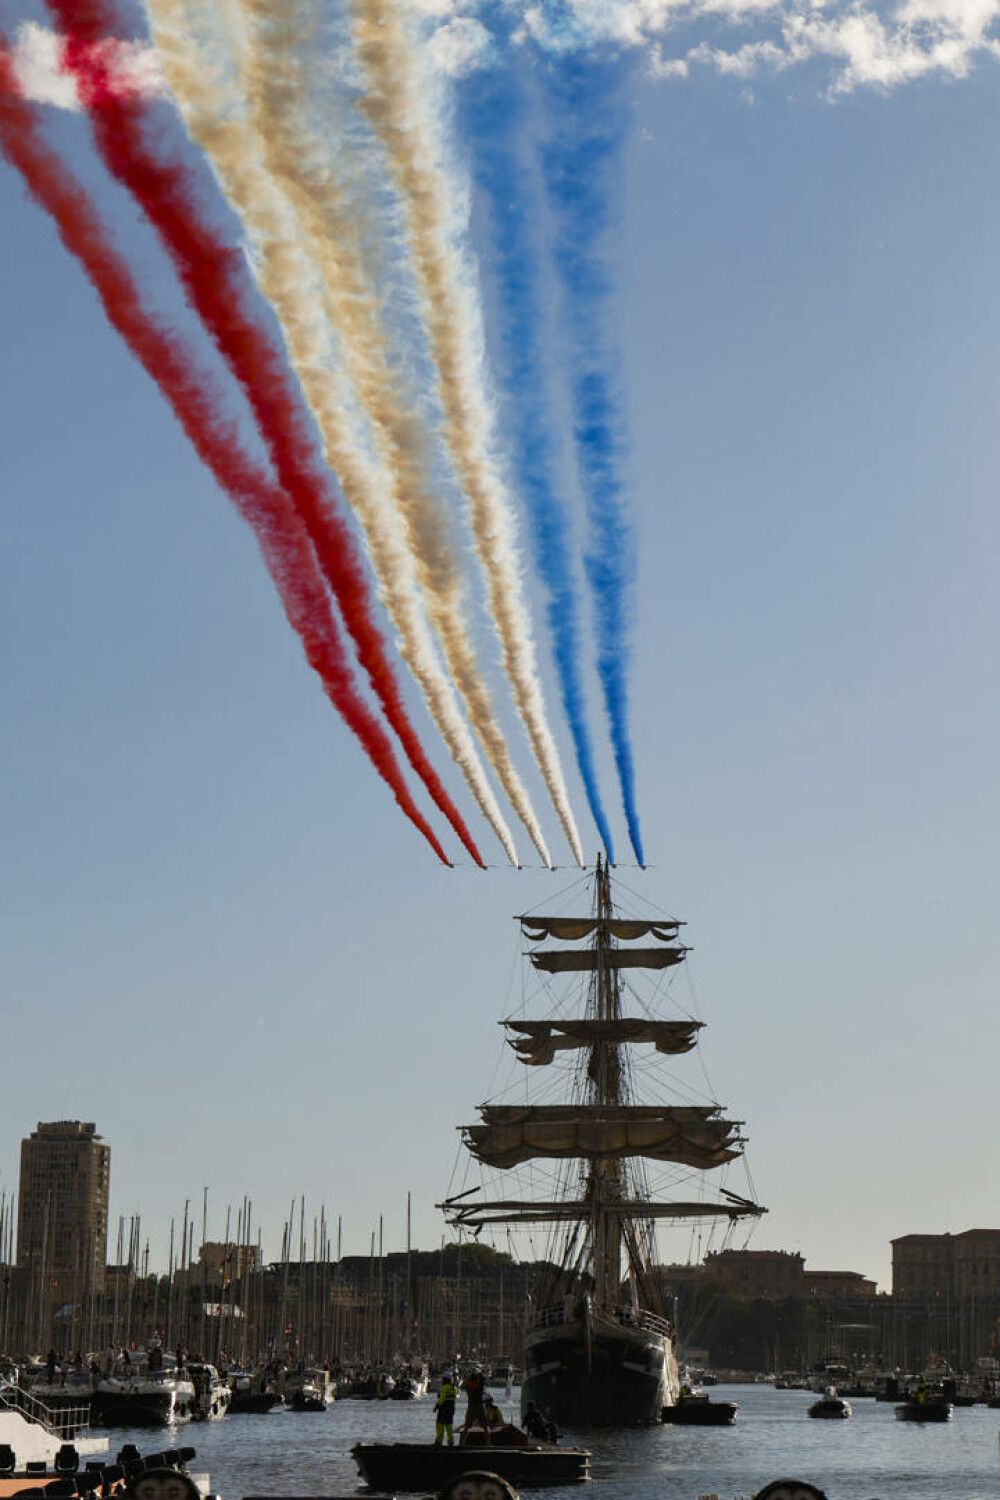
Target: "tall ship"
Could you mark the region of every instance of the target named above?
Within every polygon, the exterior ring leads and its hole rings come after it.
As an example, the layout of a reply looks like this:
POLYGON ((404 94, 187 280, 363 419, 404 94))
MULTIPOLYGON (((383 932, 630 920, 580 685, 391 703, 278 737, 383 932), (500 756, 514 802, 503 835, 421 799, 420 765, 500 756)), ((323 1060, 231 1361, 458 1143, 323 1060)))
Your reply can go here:
POLYGON ((527 1072, 508 1094, 479 1106, 479 1123, 461 1127, 464 1147, 480 1168, 478 1185, 450 1195, 440 1206, 451 1226, 474 1235, 497 1228, 547 1234, 546 1271, 529 1307, 523 1352, 522 1413, 531 1402, 559 1426, 630 1426, 656 1423, 680 1393, 673 1309, 664 1296, 656 1232, 660 1224, 718 1225, 724 1230, 766 1211, 750 1198, 722 1187, 708 1193, 708 1174, 719 1172, 742 1156, 741 1122, 725 1118, 720 1104, 700 1102, 655 1064, 693 1051, 704 1023, 694 1018, 659 1019, 666 971, 684 963, 688 950, 680 940, 681 922, 673 918, 624 916, 612 900, 610 869, 599 857, 592 880, 591 912, 581 916, 521 915, 519 921, 531 969, 550 1008, 549 1019, 504 1019, 507 1042, 527 1072))

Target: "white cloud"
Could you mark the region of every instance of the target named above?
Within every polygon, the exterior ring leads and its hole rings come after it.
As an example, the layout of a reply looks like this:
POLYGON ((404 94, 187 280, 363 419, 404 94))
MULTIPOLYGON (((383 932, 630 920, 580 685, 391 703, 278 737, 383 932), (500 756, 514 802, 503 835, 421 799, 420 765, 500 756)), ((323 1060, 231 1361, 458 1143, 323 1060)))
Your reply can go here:
MULTIPOLYGON (((56 33, 33 22, 25 22, 18 30, 13 56, 15 76, 26 98, 32 101, 74 111, 83 107, 74 75, 62 67, 62 42, 56 33)), ((111 41, 100 43, 98 50, 101 66, 107 69, 110 86, 124 94, 132 93, 151 95, 163 92, 165 87, 155 50, 146 43, 111 41)))
POLYGON ((518 21, 515 38, 555 52, 605 43, 645 48, 651 75, 665 79, 687 78, 698 65, 741 79, 818 60, 827 64, 827 93, 836 96, 863 87, 890 89, 927 75, 963 78, 981 61, 1000 61, 1000 0, 903 0, 882 4, 861 0, 565 0, 561 6, 542 5, 536 0, 507 0, 518 21), (737 27, 740 34, 729 46, 719 26, 737 27), (711 36, 697 37, 710 26, 711 36))
POLYGON ((19 27, 14 54, 14 69, 17 80, 26 98, 36 102, 71 110, 80 110, 81 104, 74 79, 61 70, 61 44, 55 33, 33 22, 28 22, 19 27))
POLYGON ((481 22, 472 17, 457 17, 438 27, 429 40, 428 45, 432 66, 438 71, 453 77, 460 77, 488 65, 493 45, 492 35, 481 22))

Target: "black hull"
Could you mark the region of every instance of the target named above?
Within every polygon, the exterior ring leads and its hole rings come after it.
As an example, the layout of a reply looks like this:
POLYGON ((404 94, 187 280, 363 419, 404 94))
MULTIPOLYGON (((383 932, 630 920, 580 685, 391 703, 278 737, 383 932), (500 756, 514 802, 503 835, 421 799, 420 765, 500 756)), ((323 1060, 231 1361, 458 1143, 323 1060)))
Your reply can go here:
POLYGON ((525 1447, 476 1446, 438 1447, 432 1444, 359 1444, 351 1450, 362 1477, 372 1489, 388 1492, 438 1492, 460 1475, 472 1471, 498 1474, 519 1489, 585 1481, 589 1476, 589 1451, 538 1444, 525 1447))
POLYGON ((951 1420, 953 1408, 950 1403, 931 1400, 924 1403, 912 1402, 896 1406, 895 1413, 898 1420, 924 1423, 931 1422, 945 1422, 951 1420))
POLYGON ((229 1415, 250 1414, 265 1414, 284 1404, 280 1396, 268 1394, 256 1394, 254 1395, 233 1396, 229 1406, 229 1415))
POLYGON ((189 1420, 192 1415, 191 1401, 175 1400, 173 1393, 159 1394, 121 1394, 97 1392, 94 1399, 93 1418, 96 1425, 110 1427, 122 1426, 126 1427, 137 1426, 159 1427, 189 1420))
POLYGON ((735 1420, 738 1410, 738 1404, 729 1402, 687 1401, 682 1398, 678 1404, 665 1406, 662 1410, 661 1418, 664 1423, 689 1426, 710 1426, 731 1425, 735 1420))
POLYGON ((587 1327, 578 1319, 528 1333, 525 1344, 525 1369, 521 1393, 522 1416, 530 1401, 559 1427, 609 1426, 620 1427, 660 1424, 664 1407, 673 1404, 676 1393, 675 1362, 670 1335, 639 1327, 628 1327, 594 1319, 587 1327))

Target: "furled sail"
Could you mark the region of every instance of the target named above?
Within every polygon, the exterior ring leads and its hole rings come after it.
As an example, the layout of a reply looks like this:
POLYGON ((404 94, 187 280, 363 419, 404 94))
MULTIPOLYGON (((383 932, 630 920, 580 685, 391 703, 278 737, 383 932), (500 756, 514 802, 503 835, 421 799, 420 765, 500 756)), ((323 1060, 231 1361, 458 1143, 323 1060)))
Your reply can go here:
MULTIPOLYGON (((452 1224, 473 1227, 504 1223, 556 1223, 575 1220, 586 1221, 593 1217, 593 1202, 585 1198, 554 1201, 522 1200, 497 1200, 469 1203, 445 1202, 436 1206, 445 1212, 452 1224)), ((603 1212, 619 1218, 635 1220, 699 1220, 711 1218, 726 1218, 733 1222, 741 1218, 761 1216, 766 1210, 748 1200, 733 1202, 695 1200, 666 1202, 643 1199, 631 1199, 602 1204, 603 1212)))
MULTIPOLYGON (((597 917, 578 918, 519 916, 524 936, 530 941, 536 942, 549 938, 567 941, 576 941, 592 936, 601 923, 597 917)), ((663 942, 675 939, 681 923, 677 921, 662 920, 648 921, 611 918, 604 921, 603 926, 609 936, 619 940, 629 941, 651 936, 663 942)))
POLYGON ((602 1042, 614 1045, 625 1043, 652 1043, 660 1053, 680 1054, 691 1050, 695 1045, 696 1033, 704 1023, 693 1021, 653 1021, 640 1018, 619 1018, 608 1020, 504 1021, 506 1027, 522 1035, 507 1039, 520 1060, 529 1065, 545 1065, 553 1062, 556 1051, 590 1048, 602 1042))
POLYGON ((485 1106, 480 1108, 483 1124, 462 1128, 466 1147, 485 1165, 505 1169, 535 1158, 613 1158, 640 1156, 706 1170, 721 1165, 739 1155, 739 1124, 719 1117, 719 1106, 485 1106))
POLYGON ((688 950, 682 947, 669 948, 552 950, 533 952, 529 955, 534 968, 549 973, 604 970, 609 971, 630 968, 662 969, 680 963, 688 950))

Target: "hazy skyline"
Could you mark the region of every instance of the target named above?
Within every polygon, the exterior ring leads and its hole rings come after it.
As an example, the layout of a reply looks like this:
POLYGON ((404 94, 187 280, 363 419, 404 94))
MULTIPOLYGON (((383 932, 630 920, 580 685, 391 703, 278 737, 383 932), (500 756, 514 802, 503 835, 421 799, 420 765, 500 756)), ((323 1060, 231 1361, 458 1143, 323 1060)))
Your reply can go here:
MULTIPOLYGON (((844 55, 802 44, 796 64, 757 51, 731 71, 710 55, 766 40, 787 51, 791 11, 768 7, 745 32, 719 6, 691 8, 638 67, 627 157, 620 285, 639 562, 633 708, 638 800, 650 869, 619 872, 644 900, 684 918, 705 1063, 716 1095, 747 1128, 754 1185, 769 1210, 750 1245, 802 1251, 810 1269, 858 1269, 888 1289, 890 1237, 998 1225, 991 1197, 997 958, 997 627, 1000 302, 994 269, 1000 244, 1000 76, 986 57, 995 13, 915 9, 882 12, 894 46, 844 55), (954 43, 936 70, 913 59, 930 38, 954 43), (880 79, 873 55, 898 60, 880 79)), ((227 1205, 251 1196, 273 1258, 292 1198, 344 1221, 344 1253, 364 1254, 383 1214, 386 1248, 402 1248, 409 1190, 416 1246, 435 1246, 460 1125, 489 1092, 503 1045, 496 1024, 520 986, 514 913, 544 904, 574 881, 573 870, 438 868, 329 708, 286 626, 249 535, 196 459, 156 391, 105 324, 94 295, 11 169, 0 163, 2 475, 2 949, 8 1045, 0 1190, 16 1196, 18 1143, 41 1119, 92 1119, 111 1146, 111 1223, 138 1212, 164 1266, 169 1220, 209 1187, 209 1238, 221 1238, 227 1205)), ((539 589, 528 579, 549 706, 588 857, 598 848, 560 715, 539 589)), ((488 836, 424 716, 419 723, 437 767, 484 846, 488 836)), ((521 771, 539 808, 545 800, 508 700, 498 693, 521 771)), ((90 180, 100 181, 76 120, 52 123, 90 180)), ((611 751, 590 682, 603 784, 613 786, 611 751)), ((122 233, 147 244, 126 201, 115 200, 122 233)), ((7 1, 3 22, 45 18, 36 6, 7 1)), ((685 1233, 664 1242, 665 1258, 683 1260, 692 1246, 685 1233)), ((566 846, 547 807, 544 829, 561 864, 566 846)))

